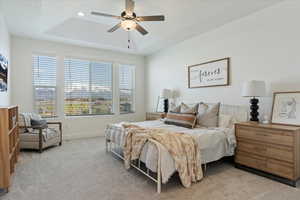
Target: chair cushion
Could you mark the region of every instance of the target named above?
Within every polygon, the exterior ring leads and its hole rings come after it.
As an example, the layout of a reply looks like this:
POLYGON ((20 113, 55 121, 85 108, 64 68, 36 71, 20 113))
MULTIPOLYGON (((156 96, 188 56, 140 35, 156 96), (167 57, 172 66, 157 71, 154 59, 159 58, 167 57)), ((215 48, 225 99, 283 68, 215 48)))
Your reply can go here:
MULTIPOLYGON (((34 129, 30 132, 28 132, 21 134, 20 135, 20 140, 23 141, 39 141, 39 131, 38 129, 34 129)), ((60 132, 52 128, 45 128, 47 129, 43 129, 43 141, 46 141, 53 138, 60 137, 60 132)))

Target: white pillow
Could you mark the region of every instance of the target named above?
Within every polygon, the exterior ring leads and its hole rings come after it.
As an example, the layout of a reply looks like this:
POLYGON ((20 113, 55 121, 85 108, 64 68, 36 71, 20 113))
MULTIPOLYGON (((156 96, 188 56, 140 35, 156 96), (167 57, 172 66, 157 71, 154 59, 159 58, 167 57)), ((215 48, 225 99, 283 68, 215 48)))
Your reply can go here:
POLYGON ((237 120, 231 115, 221 114, 219 114, 218 125, 219 127, 224 128, 233 128, 235 122, 236 124, 237 120))

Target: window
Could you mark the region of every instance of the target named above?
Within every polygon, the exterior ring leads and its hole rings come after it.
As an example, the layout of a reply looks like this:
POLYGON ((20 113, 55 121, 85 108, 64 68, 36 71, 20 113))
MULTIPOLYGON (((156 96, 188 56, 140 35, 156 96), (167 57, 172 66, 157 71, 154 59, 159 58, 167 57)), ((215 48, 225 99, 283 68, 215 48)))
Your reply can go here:
POLYGON ((65 59, 64 63, 65 79, 64 111, 66 116, 72 116, 95 115, 112 114, 113 110, 112 89, 112 63, 93 62, 85 60, 73 59, 65 59))
POLYGON ((56 83, 56 57, 37 55, 33 55, 33 78, 34 100, 34 105, 36 112, 40 114, 43 117, 56 117, 56 94, 57 90, 56 83))
POLYGON ((119 68, 119 86, 120 106, 120 113, 122 114, 129 113, 133 113, 134 111, 134 100, 135 82, 135 78, 134 80, 135 74, 135 67, 131 65, 120 65, 119 68))

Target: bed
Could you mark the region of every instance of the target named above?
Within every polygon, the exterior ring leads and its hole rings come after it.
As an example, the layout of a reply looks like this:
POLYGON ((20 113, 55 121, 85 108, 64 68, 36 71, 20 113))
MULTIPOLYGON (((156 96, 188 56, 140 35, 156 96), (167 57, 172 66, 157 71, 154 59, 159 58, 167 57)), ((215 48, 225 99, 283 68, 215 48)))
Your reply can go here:
MULTIPOLYGON (((236 144, 233 125, 224 127, 220 122, 218 127, 211 127, 207 128, 201 127, 197 127, 192 129, 166 124, 161 120, 157 120, 153 121, 147 121, 130 123, 145 128, 161 128, 176 132, 181 132, 194 135, 200 148, 201 160, 205 172, 206 164, 220 159, 224 157, 234 155, 234 152, 236 144)), ((131 166, 141 172, 153 181, 157 183, 157 192, 161 193, 161 183, 167 183, 169 178, 176 172, 173 159, 167 150, 157 142, 153 140, 149 140, 143 148, 139 159, 131 163, 131 166)), ((125 141, 125 131, 122 125, 124 122, 121 123, 108 125, 106 131, 106 151, 114 154, 122 159, 124 159, 122 152, 122 147, 125 141)), ((219 121, 222 121, 222 116, 229 115, 236 121, 246 121, 248 116, 247 109, 241 106, 222 105, 221 103, 219 114, 219 121)))

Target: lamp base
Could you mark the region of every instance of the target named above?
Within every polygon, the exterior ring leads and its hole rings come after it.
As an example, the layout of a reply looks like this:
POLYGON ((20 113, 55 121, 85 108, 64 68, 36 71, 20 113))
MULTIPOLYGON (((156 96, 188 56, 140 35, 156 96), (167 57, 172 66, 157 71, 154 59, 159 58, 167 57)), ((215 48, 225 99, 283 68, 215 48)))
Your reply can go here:
POLYGON ((259 105, 258 107, 259 100, 254 97, 255 98, 250 99, 250 105, 251 103, 250 110, 251 110, 250 115, 251 116, 250 121, 258 122, 259 121, 258 117, 259 115, 259 111, 258 113, 259 105))
POLYGON ((168 113, 169 105, 169 100, 168 99, 164 99, 164 112, 167 113, 168 113))

